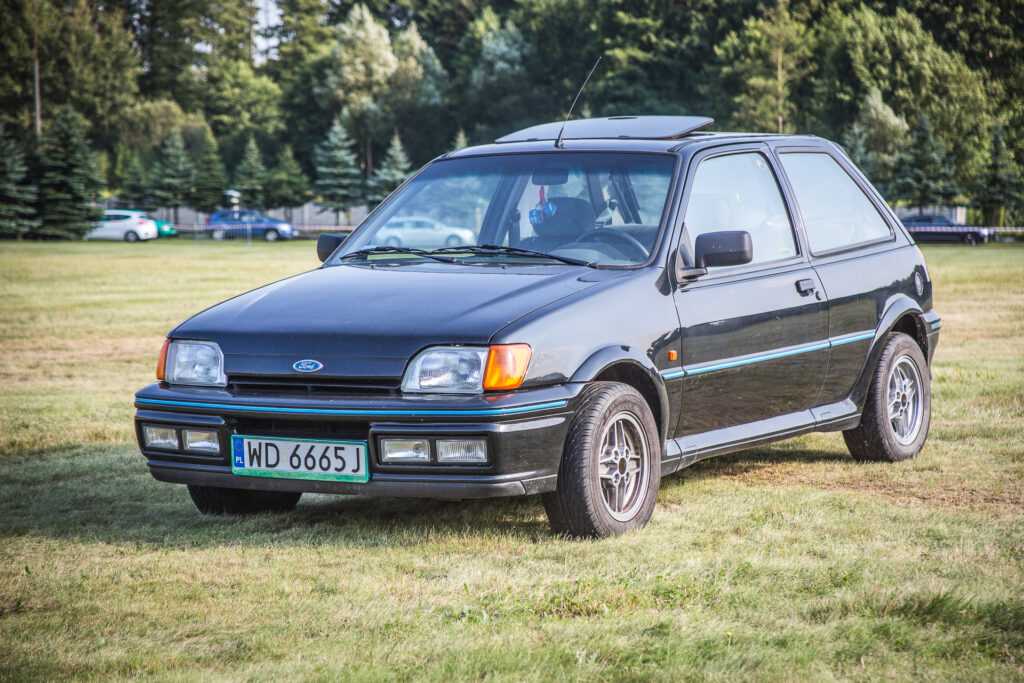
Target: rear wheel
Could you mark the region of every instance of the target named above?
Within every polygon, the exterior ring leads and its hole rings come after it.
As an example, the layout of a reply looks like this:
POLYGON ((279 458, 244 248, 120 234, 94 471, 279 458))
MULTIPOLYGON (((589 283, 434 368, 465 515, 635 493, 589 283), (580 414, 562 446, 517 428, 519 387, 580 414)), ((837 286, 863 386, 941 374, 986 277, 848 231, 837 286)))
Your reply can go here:
POLYGON ((123 237, 124 241, 132 243, 140 240, 139 235, 134 231, 129 230, 125 233, 123 237))
POLYGON ((886 340, 873 377, 859 427, 842 432, 846 443, 854 458, 861 460, 896 462, 912 458, 923 448, 930 424, 930 384, 927 364, 920 348, 910 336, 902 333, 891 333, 886 340))
POLYGON ((458 236, 452 236, 448 237, 445 244, 449 247, 453 247, 462 246, 463 242, 458 236))
POLYGON ((211 236, 213 240, 219 241, 224 240, 226 235, 225 230, 221 229, 216 229, 211 232, 211 236))
POLYGON ((279 237, 279 232, 275 229, 267 229, 264 233, 263 237, 265 241, 270 242, 274 242, 278 241, 279 237))
POLYGON ((978 242, 977 236, 973 233, 968 233, 963 236, 962 240, 965 245, 970 246, 975 246, 978 242))
POLYGON ((284 512, 294 509, 301 496, 301 492, 282 492, 224 488, 196 485, 187 485, 188 492, 197 509, 204 514, 249 514, 263 512, 284 512))
POLYGON ((401 246, 401 241, 396 237, 391 237, 386 240, 385 243, 387 246, 391 246, 396 247, 401 246))
POLYGON ((552 529, 556 532, 578 537, 605 537, 645 526, 652 516, 660 482, 661 451, 657 428, 649 407, 641 395, 632 387, 621 383, 596 383, 585 388, 568 434, 559 470, 556 490, 542 495, 552 529))

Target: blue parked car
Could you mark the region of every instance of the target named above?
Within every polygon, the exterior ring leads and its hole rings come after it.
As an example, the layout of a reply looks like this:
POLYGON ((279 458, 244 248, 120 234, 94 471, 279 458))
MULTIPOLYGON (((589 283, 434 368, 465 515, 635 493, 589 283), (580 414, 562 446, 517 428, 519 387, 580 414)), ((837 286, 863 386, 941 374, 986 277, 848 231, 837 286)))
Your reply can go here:
POLYGON ((207 220, 207 230, 210 236, 216 240, 245 237, 250 229, 252 237, 261 238, 269 242, 273 242, 279 239, 288 239, 296 236, 295 230, 291 224, 265 217, 259 211, 246 209, 233 209, 214 212, 207 220))

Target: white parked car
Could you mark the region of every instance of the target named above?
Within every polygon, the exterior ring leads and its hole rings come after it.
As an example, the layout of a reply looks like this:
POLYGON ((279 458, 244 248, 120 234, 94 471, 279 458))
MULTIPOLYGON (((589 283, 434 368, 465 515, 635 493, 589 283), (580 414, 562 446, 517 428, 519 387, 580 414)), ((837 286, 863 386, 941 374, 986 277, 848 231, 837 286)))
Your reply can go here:
POLYGON ((144 211, 134 210, 113 209, 105 211, 101 221, 93 223, 94 229, 84 236, 84 240, 108 240, 133 242, 158 238, 158 229, 156 223, 144 211))
POLYGON ((419 248, 430 248, 448 246, 459 246, 476 244, 477 235, 468 229, 447 226, 431 218, 416 216, 400 216, 391 219, 378 232, 374 237, 374 242, 379 245, 395 246, 414 245, 419 248))

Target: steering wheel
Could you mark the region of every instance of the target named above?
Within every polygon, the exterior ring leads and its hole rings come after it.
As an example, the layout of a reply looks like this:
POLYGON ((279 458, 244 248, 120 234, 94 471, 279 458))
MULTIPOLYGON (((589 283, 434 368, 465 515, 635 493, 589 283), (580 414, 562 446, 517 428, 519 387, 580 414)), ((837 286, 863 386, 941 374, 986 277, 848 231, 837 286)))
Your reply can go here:
POLYGON ((649 252, 640 241, 631 235, 614 229, 604 228, 595 228, 588 231, 575 240, 574 244, 590 241, 594 241, 620 247, 625 254, 633 260, 644 261, 648 258, 649 252))

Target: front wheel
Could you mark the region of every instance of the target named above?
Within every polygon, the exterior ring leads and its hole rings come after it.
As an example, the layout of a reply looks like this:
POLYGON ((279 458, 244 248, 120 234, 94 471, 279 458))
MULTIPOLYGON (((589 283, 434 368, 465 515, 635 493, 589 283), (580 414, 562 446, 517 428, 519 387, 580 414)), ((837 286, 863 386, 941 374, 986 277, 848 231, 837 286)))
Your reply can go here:
POLYGON ((263 512, 284 512, 294 509, 302 494, 298 492, 259 491, 253 490, 225 488, 196 485, 187 485, 188 492, 197 509, 204 514, 249 514, 263 512))
POLYGON ((278 241, 279 237, 279 232, 275 229, 267 229, 264 233, 263 237, 265 241, 270 242, 274 242, 278 241))
POLYGON ((570 426, 559 470, 556 490, 542 495, 552 529, 556 532, 577 537, 606 537, 645 526, 652 516, 660 483, 661 450, 657 427, 648 404, 633 387, 620 383, 600 382, 586 387, 581 396, 579 408, 570 426))
POLYGON ((898 462, 912 458, 923 448, 930 424, 930 390, 929 371, 924 355, 916 342, 908 335, 901 333, 891 333, 886 339, 874 373, 859 427, 843 432, 844 439, 853 457, 860 460, 898 462))

